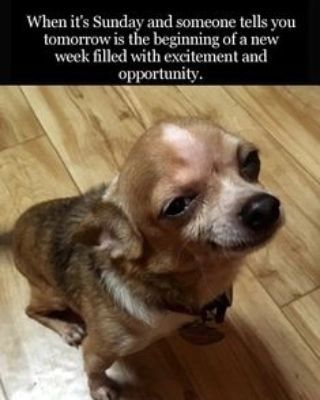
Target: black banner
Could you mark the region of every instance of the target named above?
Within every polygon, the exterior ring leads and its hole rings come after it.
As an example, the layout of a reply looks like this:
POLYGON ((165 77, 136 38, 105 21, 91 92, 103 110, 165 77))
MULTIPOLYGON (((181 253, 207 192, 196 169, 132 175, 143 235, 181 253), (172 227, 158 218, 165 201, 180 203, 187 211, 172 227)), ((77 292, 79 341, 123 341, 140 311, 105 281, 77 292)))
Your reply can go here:
POLYGON ((13 0, 9 3, 2 2, 2 16, 0 82, 6 84, 164 84, 191 84, 195 85, 226 84, 318 84, 320 80, 320 46, 319 1, 293 2, 289 5, 269 1, 248 5, 243 3, 197 2, 191 5, 173 9, 161 3, 162 9, 139 10, 138 4, 117 8, 113 5, 66 1, 65 4, 50 0, 40 3, 30 0, 24 3, 13 0))

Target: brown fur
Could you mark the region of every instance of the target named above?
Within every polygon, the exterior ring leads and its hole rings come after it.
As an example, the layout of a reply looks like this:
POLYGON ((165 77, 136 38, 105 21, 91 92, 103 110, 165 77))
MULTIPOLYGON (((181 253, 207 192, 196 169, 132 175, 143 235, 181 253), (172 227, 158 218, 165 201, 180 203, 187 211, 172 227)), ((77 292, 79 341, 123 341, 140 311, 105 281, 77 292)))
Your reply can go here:
MULTIPOLYGON (((82 342, 85 366, 93 399, 116 399, 117 391, 113 382, 105 375, 105 371, 119 357, 141 349, 152 341, 191 320, 191 316, 167 311, 167 305, 180 305, 186 309, 197 310, 228 287, 233 281, 245 252, 225 248, 216 240, 210 224, 215 224, 224 188, 224 179, 242 190, 226 209, 226 215, 232 214, 254 193, 264 191, 258 182, 247 182, 239 174, 239 146, 253 147, 205 121, 183 119, 161 122, 143 135, 131 151, 118 178, 109 185, 92 190, 82 196, 51 201, 34 206, 21 216, 14 229, 13 245, 16 266, 28 280, 31 287, 31 299, 26 314, 59 333, 69 344, 78 345, 82 342), (197 196, 185 217, 169 220, 161 216, 161 210, 167 199, 197 191, 197 196), (151 323, 130 312, 131 299, 136 310, 141 306, 142 312, 154 318, 151 323), (120 291, 125 301, 121 303, 120 291), (164 131, 170 132, 164 139, 164 131), (127 300, 129 309, 124 307, 127 300), (112 285, 117 285, 118 293, 112 285)), ((267 240, 276 229, 258 238, 247 238, 248 244, 246 251, 267 240)))

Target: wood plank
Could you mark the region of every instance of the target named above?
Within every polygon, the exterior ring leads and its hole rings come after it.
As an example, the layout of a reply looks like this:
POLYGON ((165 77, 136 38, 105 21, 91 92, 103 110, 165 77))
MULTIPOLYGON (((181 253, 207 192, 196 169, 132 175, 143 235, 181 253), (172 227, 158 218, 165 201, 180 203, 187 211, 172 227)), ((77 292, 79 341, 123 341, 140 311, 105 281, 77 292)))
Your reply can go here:
POLYGON ((136 110, 126 106, 114 87, 24 87, 23 90, 32 107, 55 147, 58 151, 73 177, 81 189, 85 190, 94 185, 111 179, 118 170, 125 156, 139 134, 143 132, 143 125, 137 121, 135 116, 136 110))
MULTIPOLYGON (((48 398, 47 393, 48 387, 52 388, 53 394, 57 393, 57 397, 66 390, 69 394, 70 387, 74 388, 75 393, 79 392, 79 382, 72 378, 72 371, 81 371, 80 362, 67 358, 72 352, 60 345, 60 339, 53 334, 25 316, 24 311, 28 301, 28 287, 23 277, 14 269, 11 255, 9 251, 0 251, 1 272, 0 277, 0 313, 1 317, 0 354, 0 364, 1 376, 5 390, 10 399, 39 399, 48 398), (64 389, 51 383, 62 373, 67 384, 64 389)), ((0 152, 0 199, 1 231, 9 229, 18 215, 28 207, 37 202, 57 197, 74 195, 77 191, 68 174, 49 143, 47 138, 43 137, 0 152)))
MULTIPOLYGON (((308 108, 311 104, 304 105, 297 100, 299 91, 295 91, 296 97, 290 96, 290 93, 283 87, 274 87, 256 86, 252 87, 237 86, 225 88, 229 94, 246 109, 248 113, 266 129, 283 147, 287 151, 296 158, 311 175, 320 182, 319 165, 320 143, 320 119, 316 117, 317 112, 313 111, 311 118, 308 108)), ((319 101, 319 88, 308 87, 304 92, 313 93, 312 98, 316 97, 319 101)))
POLYGON ((307 115, 307 117, 320 123, 320 86, 287 86, 283 88, 284 90, 284 94, 289 99, 287 100, 294 103, 296 107, 299 107, 301 111, 307 115))
POLYGON ((252 399, 270 399, 313 400, 318 398, 320 383, 320 362, 308 347, 254 277, 249 270, 243 270, 235 287, 235 298, 234 305, 228 317, 227 336, 223 343, 210 346, 194 348, 177 338, 171 340, 172 349, 185 367, 192 382, 198 389, 201 399, 252 399))
POLYGON ((12 87, 9 86, 0 88, 0 150, 10 147, 14 145, 39 136, 43 133, 39 124, 22 93, 18 87, 12 87))
POLYGON ((0 153, 0 170, 1 200, 2 204, 1 211, 1 229, 11 226, 19 214, 20 214, 28 207, 35 203, 54 198, 71 196, 78 192, 77 188, 70 179, 68 174, 63 164, 57 156, 47 138, 43 137, 1 152, 0 153))
POLYGON ((301 335, 313 350, 318 356, 320 359, 320 328, 319 324, 320 306, 320 289, 319 289, 291 303, 282 309, 285 314, 300 333, 301 335))
POLYGON ((177 86, 163 86, 159 87, 151 86, 136 86, 134 87, 118 87, 117 91, 122 98, 125 104, 130 108, 134 105, 135 109, 140 110, 140 112, 135 113, 135 117, 146 127, 150 126, 157 121, 167 118, 170 116, 196 116, 196 112, 193 106, 192 102, 187 101, 181 94, 177 86))

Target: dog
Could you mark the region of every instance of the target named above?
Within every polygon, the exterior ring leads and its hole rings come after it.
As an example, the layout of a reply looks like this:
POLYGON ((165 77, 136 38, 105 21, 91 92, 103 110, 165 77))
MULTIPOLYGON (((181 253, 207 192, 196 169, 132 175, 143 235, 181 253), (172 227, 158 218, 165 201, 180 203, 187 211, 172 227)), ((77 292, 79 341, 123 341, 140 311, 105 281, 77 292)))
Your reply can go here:
POLYGON ((120 173, 108 185, 104 184, 79 196, 49 201, 33 206, 18 219, 13 230, 13 251, 16 267, 28 280, 31 291, 31 299, 26 311, 27 315, 56 332, 70 345, 82 345, 85 369, 92 398, 96 400, 113 400, 119 397, 119 388, 105 372, 117 359, 140 350, 156 340, 192 323, 203 308, 232 284, 246 255, 267 243, 282 224, 283 214, 279 200, 259 184, 260 161, 257 148, 252 144, 229 133, 206 120, 184 118, 161 121, 141 136, 131 150, 120 173))

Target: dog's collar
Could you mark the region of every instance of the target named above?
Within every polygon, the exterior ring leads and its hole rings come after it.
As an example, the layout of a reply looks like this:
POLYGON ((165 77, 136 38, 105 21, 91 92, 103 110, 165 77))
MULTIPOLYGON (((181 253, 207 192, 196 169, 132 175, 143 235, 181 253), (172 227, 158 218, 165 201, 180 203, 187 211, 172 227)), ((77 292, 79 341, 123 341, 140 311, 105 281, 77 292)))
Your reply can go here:
POLYGON ((197 309, 179 304, 171 304, 169 303, 165 304, 165 308, 170 311, 190 315, 197 317, 201 317, 202 321, 205 322, 214 320, 217 323, 222 323, 224 320, 226 314, 227 308, 232 305, 233 291, 231 287, 215 298, 200 309, 197 309))
MULTIPOLYGON (((200 309, 195 308, 176 303, 172 303, 166 302, 161 304, 161 308, 170 311, 178 313, 190 315, 196 317, 201 318, 202 322, 205 323, 209 321, 213 321, 219 324, 224 322, 225 317, 227 309, 232 305, 233 297, 233 288, 231 287, 224 292, 205 305, 200 309)), ((95 273, 98 275, 99 279, 101 279, 101 270, 94 268, 95 273)), ((94 260, 91 264, 94 265, 94 260)))

